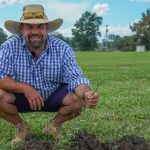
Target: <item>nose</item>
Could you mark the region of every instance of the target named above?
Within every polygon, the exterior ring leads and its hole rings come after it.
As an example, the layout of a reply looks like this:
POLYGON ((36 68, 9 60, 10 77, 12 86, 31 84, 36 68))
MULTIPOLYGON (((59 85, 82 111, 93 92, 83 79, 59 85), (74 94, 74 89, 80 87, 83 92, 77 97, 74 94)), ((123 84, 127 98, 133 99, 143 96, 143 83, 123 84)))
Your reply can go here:
POLYGON ((33 29, 32 27, 32 33, 38 33, 38 31, 39 33, 38 28, 34 27, 33 29))

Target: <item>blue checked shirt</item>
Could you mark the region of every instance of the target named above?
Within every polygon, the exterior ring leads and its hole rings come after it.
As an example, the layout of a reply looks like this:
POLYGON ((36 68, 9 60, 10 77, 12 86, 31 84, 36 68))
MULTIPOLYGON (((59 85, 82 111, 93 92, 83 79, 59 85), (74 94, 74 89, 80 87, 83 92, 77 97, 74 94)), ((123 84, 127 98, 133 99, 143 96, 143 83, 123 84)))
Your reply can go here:
POLYGON ((45 101, 61 84, 62 83, 68 83, 69 85, 69 91, 73 91, 79 85, 84 83, 89 85, 89 80, 83 77, 83 74, 81 69, 76 63, 74 54, 72 48, 66 44, 66 43, 59 39, 51 35, 47 35, 47 42, 46 47, 37 60, 34 59, 34 58, 28 49, 25 44, 25 42, 21 35, 16 35, 11 38, 1 45, 0 52, 0 78, 10 77, 18 81, 26 83, 32 86, 40 92, 44 99, 45 101))

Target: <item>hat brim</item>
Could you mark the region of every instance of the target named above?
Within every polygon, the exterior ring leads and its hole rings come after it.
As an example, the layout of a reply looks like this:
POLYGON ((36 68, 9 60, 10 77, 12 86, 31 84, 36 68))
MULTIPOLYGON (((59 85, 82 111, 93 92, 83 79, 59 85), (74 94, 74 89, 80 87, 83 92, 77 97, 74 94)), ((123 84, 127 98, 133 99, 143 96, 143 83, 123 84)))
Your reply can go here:
POLYGON ((43 24, 48 23, 49 26, 48 31, 49 33, 52 32, 56 31, 62 24, 63 22, 63 20, 59 18, 57 19, 56 19, 52 21, 41 19, 29 19, 21 21, 20 22, 11 20, 7 20, 4 25, 5 27, 10 33, 15 34, 19 34, 20 32, 20 24, 24 23, 31 24, 43 24))

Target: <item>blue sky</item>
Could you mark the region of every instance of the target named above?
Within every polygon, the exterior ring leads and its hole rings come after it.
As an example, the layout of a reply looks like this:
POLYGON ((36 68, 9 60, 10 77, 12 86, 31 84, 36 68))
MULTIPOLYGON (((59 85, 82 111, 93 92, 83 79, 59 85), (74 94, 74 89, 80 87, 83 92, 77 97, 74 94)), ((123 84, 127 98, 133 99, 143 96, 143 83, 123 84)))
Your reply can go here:
POLYGON ((61 27, 57 32, 61 32, 64 36, 71 36, 71 30, 73 27, 75 22, 81 17, 82 13, 86 11, 96 12, 97 14, 103 18, 103 22, 101 26, 100 25, 100 30, 103 34, 104 36, 105 32, 105 25, 108 25, 109 34, 110 33, 118 34, 122 36, 126 35, 130 35, 133 34, 129 28, 129 25, 134 24, 132 23, 136 22, 141 19, 142 15, 141 16, 142 12, 146 12, 147 9, 150 8, 150 0, 0 0, 0 28, 3 28, 5 32, 9 35, 9 34, 5 29, 3 25, 6 20, 19 20, 20 17, 22 13, 22 7, 27 4, 31 4, 36 3, 41 4, 45 7, 45 11, 50 21, 57 18, 61 18, 65 21, 61 27))

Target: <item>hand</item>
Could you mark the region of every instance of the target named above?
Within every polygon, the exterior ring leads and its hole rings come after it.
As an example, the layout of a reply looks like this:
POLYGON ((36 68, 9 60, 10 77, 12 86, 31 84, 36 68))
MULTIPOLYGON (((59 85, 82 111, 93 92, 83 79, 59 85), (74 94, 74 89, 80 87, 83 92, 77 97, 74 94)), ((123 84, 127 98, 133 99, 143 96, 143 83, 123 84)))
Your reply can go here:
POLYGON ((43 98, 37 90, 30 86, 25 92, 24 91, 25 96, 29 102, 29 104, 32 110, 33 108, 36 112, 36 110, 41 110, 41 106, 42 108, 44 106, 44 102, 43 98))
POLYGON ((86 104, 87 105, 91 108, 95 108, 99 99, 99 96, 97 92, 92 91, 88 91, 84 93, 84 96, 86 104))

